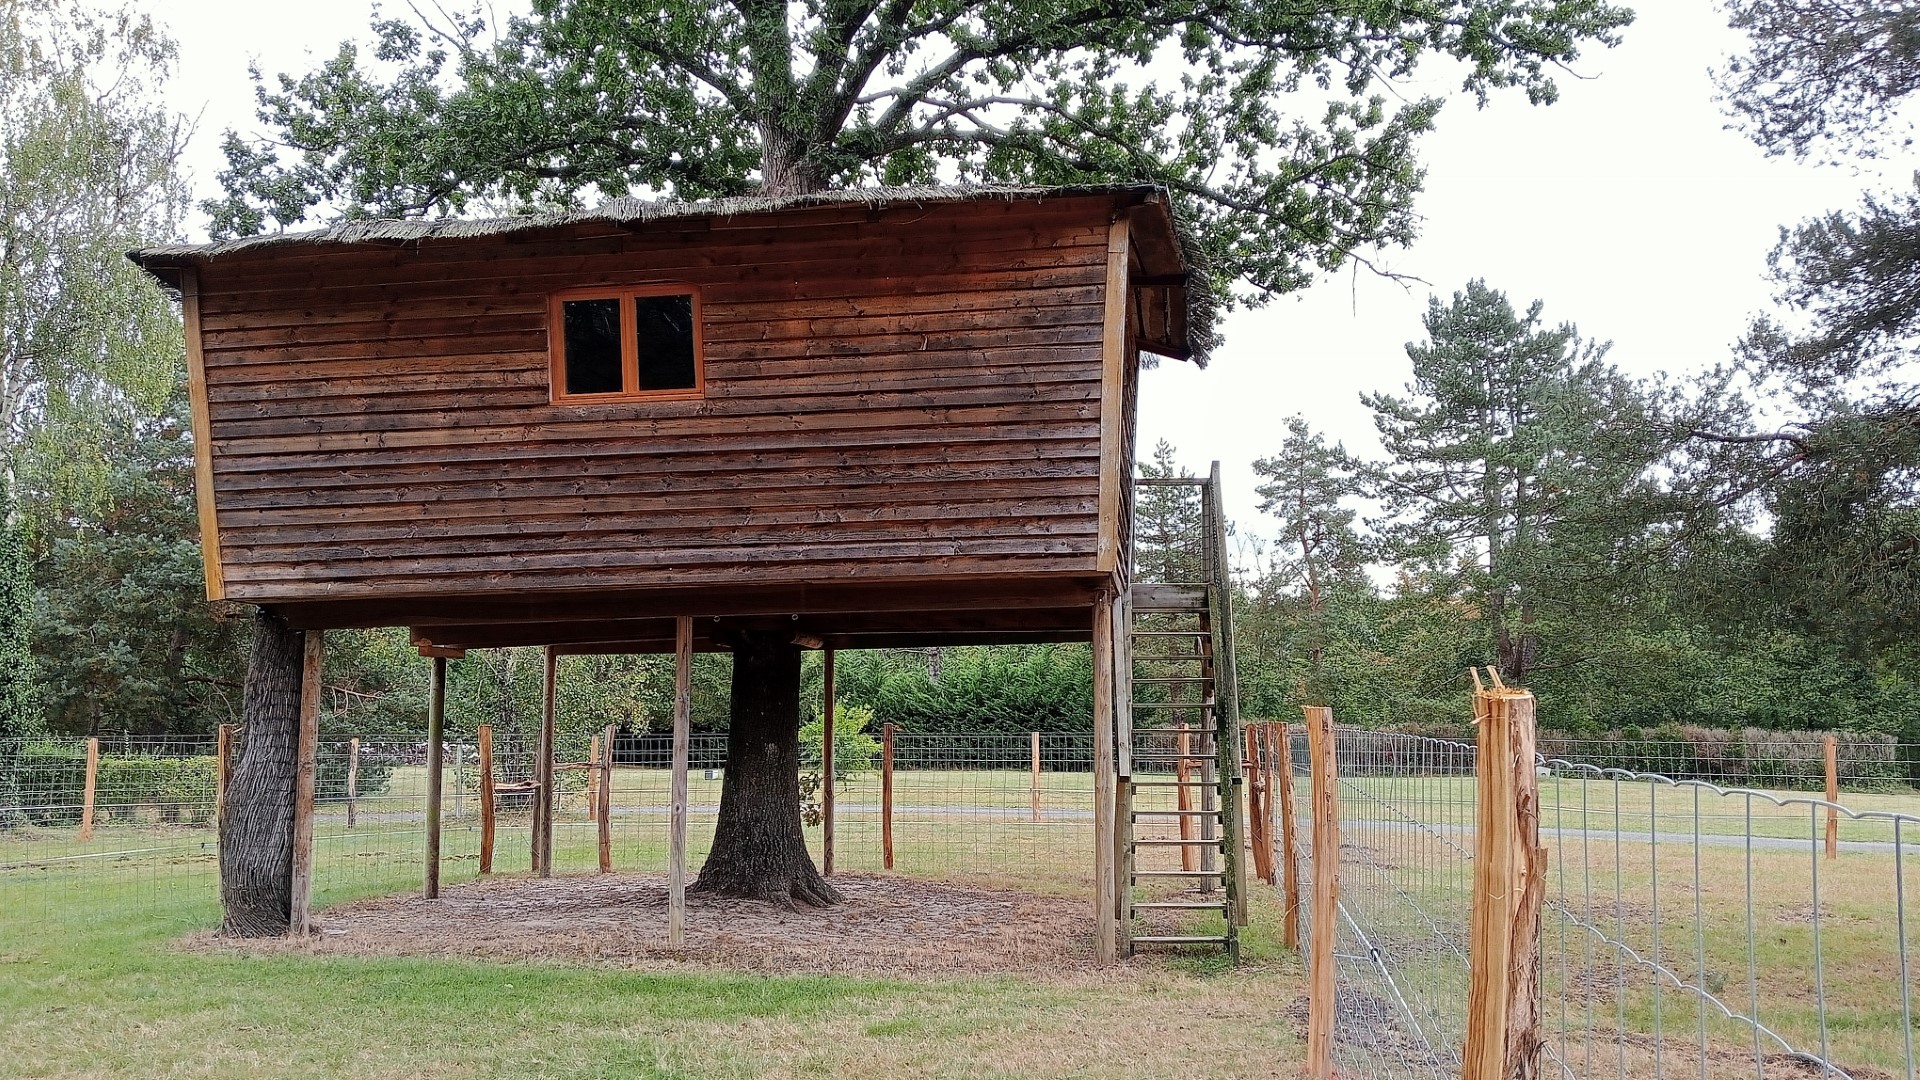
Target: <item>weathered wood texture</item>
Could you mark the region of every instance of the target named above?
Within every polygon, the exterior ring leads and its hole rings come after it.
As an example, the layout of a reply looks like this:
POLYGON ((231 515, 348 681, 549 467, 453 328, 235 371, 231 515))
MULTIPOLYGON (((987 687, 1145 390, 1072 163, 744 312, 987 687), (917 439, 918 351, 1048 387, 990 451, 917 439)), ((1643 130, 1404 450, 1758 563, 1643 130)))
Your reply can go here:
POLYGON ((644 227, 580 226, 566 232, 381 247, 269 248, 214 260, 197 269, 197 302, 223 583, 228 599, 263 602, 464 592, 757 582, 1095 572, 1105 523, 1109 561, 1118 548, 1120 459, 1134 424, 1101 413, 1131 403, 1131 356, 1115 371, 1108 285, 1127 276, 1109 269, 1111 199, 1060 199, 850 212, 844 208, 644 227), (546 296, 582 285, 684 283, 699 291, 705 315, 705 394, 703 399, 550 404, 546 296))
POLYGON ((1469 939, 1470 974, 1461 1076, 1466 1080, 1533 1080, 1541 1076, 1541 997, 1539 941, 1547 855, 1540 843, 1534 697, 1525 690, 1498 688, 1476 693, 1477 755, 1474 887, 1469 939))

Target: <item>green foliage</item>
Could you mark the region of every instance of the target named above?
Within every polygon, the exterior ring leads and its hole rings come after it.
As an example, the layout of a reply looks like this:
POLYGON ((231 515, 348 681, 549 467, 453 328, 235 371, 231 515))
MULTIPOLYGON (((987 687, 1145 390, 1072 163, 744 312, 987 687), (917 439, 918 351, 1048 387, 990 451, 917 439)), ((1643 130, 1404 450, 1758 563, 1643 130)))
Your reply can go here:
POLYGON ((970 745, 966 736, 1013 736, 1035 731, 1079 734, 1091 731, 1091 652, 1085 645, 1020 645, 943 649, 939 679, 932 678, 923 652, 903 650, 844 653, 837 659, 836 688, 843 699, 871 707, 876 723, 895 723, 902 731, 955 736, 955 752, 999 738, 970 745))
POLYGON ((1236 278, 1265 293, 1289 291, 1377 245, 1407 243, 1416 231, 1412 203, 1423 179, 1413 146, 1433 125, 1441 99, 1388 97, 1385 87, 1433 60, 1449 61, 1476 98, 1513 87, 1538 104, 1557 97, 1552 75, 1593 42, 1612 45, 1631 13, 1601 0, 1440 0, 1434 3, 1269 5, 1230 0, 1161 4, 943 3, 750 5, 684 0, 643 9, 609 0, 541 0, 531 13, 492 27, 477 13, 434 22, 377 21, 372 49, 346 42, 319 70, 259 85, 266 138, 225 137, 227 198, 207 205, 218 232, 243 235, 321 215, 457 213, 479 205, 546 206, 649 190, 684 198, 952 179, 1047 184, 1150 179, 1170 186, 1214 263, 1205 284, 1223 299, 1236 278))
MULTIPOLYGON (((881 744, 870 734, 875 710, 864 706, 851 706, 841 703, 836 708, 834 742, 834 772, 836 781, 844 781, 858 774, 873 771, 881 751, 881 744)), ((817 773, 821 769, 824 743, 824 718, 817 716, 801 726, 799 733, 801 765, 817 773)))

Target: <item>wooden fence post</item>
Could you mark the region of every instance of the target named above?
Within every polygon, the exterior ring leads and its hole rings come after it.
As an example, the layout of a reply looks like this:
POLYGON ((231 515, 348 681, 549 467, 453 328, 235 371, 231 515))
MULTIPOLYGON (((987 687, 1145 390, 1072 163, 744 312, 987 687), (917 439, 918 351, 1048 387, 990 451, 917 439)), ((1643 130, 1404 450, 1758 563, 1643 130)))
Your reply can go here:
POLYGON ((232 741, 237 730, 237 724, 220 724, 217 730, 216 755, 215 825, 217 834, 224 826, 225 797, 231 776, 232 741))
POLYGON ((693 660, 693 630, 691 616, 676 617, 675 666, 675 696, 669 822, 669 887, 668 942, 671 948, 684 946, 686 913, 686 841, 689 793, 688 775, 691 731, 691 668, 693 660))
POLYGON ((304 939, 310 932, 318 727, 321 708, 324 649, 324 630, 306 630, 304 634, 304 650, 299 705, 294 802, 294 826, 289 937, 304 939))
POLYGON ((883 725, 882 752, 882 794, 881 817, 884 868, 890 870, 894 868, 894 852, 892 818, 895 736, 896 728, 894 723, 888 722, 883 725))
POLYGON ((604 730, 603 737, 595 740, 596 753, 594 763, 598 768, 600 780, 595 790, 595 800, 592 809, 598 825, 598 851, 600 873, 610 873, 612 868, 611 849, 611 789, 615 727, 609 723, 604 730))
POLYGON ((1309 952, 1307 1075, 1315 1080, 1332 1080, 1331 1050, 1335 1013, 1335 941, 1337 936, 1338 902, 1339 835, 1335 736, 1331 710, 1325 707, 1303 706, 1309 745, 1313 839, 1312 899, 1309 952))
MULTIPOLYGON (((1178 724, 1177 747, 1178 757, 1175 764, 1177 826, 1179 839, 1190 842, 1196 838, 1197 823, 1191 812, 1194 808, 1193 789, 1189 787, 1193 770, 1187 755, 1192 754, 1192 739, 1189 722, 1182 721, 1178 724)), ((1179 848, 1183 871, 1191 873, 1199 869, 1199 851, 1196 845, 1184 842, 1179 848)))
POLYGON ((828 647, 823 650, 823 668, 824 682, 821 807, 822 811, 822 851, 823 875, 830 876, 834 873, 835 849, 835 727, 836 711, 834 683, 835 649, 828 647))
POLYGON ((1470 973, 1462 1080, 1530 1080, 1540 1075, 1540 977, 1538 947, 1547 855, 1540 845, 1534 700, 1530 692, 1497 686, 1476 691, 1477 751, 1476 843, 1469 948, 1470 973))
POLYGON ((491 725, 479 725, 477 734, 479 765, 479 792, 481 823, 481 841, 479 873, 491 874, 495 840, 495 805, 494 776, 491 725))
POLYGON ((93 836, 99 761, 99 738, 89 737, 86 744, 86 762, 83 801, 82 820, 79 839, 83 841, 90 840, 93 836))
MULTIPOLYGON (((1837 757, 1837 736, 1828 733, 1824 740, 1825 776, 1826 780, 1826 801, 1837 804, 1839 797, 1837 757)), ((1828 860, 1836 860, 1838 851, 1838 810, 1830 806, 1826 811, 1825 830, 1825 853, 1828 860)))
POLYGON ((444 777, 444 724, 447 659, 441 656, 431 658, 431 665, 427 725, 426 805, 425 809, 426 841, 423 892, 424 899, 438 899, 440 892, 442 838, 441 817, 444 777))
POLYGON ((590 819, 598 819, 601 746, 601 735, 596 733, 591 736, 586 762, 587 782, 583 807, 590 819))
POLYGON ((1269 807, 1260 733, 1264 725, 1255 723, 1244 726, 1245 758, 1244 766, 1247 776, 1248 830, 1256 879, 1267 884, 1275 883, 1271 836, 1268 831, 1269 807))
POLYGON ((346 798, 347 828, 354 828, 357 823, 357 780, 360 757, 360 739, 352 736, 349 740, 348 751, 348 762, 346 782, 346 798))
POLYGON ((555 709, 557 673, 557 653, 550 645, 544 651, 541 724, 536 744, 531 837, 531 870, 536 877, 551 877, 554 797, 555 709))
POLYGON ((1030 768, 1031 780, 1031 821, 1037 823, 1042 820, 1041 736, 1038 731, 1030 732, 1031 742, 1031 764, 1030 768))
POLYGON ((1094 896, 1096 920, 1095 960, 1102 965, 1112 964, 1116 957, 1117 904, 1116 859, 1116 801, 1117 795, 1115 745, 1117 716, 1115 703, 1113 598, 1103 592, 1094 605, 1092 621, 1094 818, 1094 896))
POLYGON ((1300 897, 1299 867, 1296 845, 1296 827, 1292 780, 1293 768, 1290 731, 1286 723, 1279 723, 1276 731, 1277 782, 1275 788, 1280 809, 1280 816, 1283 904, 1283 945, 1296 951, 1300 948, 1299 921, 1300 897))

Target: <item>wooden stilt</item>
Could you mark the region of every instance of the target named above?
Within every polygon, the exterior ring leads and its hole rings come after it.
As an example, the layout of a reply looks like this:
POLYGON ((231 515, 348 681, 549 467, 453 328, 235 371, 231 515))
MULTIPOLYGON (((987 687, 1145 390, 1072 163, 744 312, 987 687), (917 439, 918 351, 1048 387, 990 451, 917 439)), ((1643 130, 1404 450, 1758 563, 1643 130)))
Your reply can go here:
POLYGON ((1041 742, 1040 732, 1031 732, 1031 820, 1036 823, 1042 821, 1041 742))
POLYGON ((891 721, 883 725, 882 742, 882 790, 881 823, 884 868, 890 870, 894 868, 894 850, 892 822, 895 726, 891 721))
POLYGON ((554 797, 555 709, 558 654, 551 646, 544 650, 542 713, 534 767, 534 803, 531 835, 531 867, 536 877, 551 877, 554 797))
POLYGON ((217 728, 216 759, 215 825, 217 832, 224 826, 226 795, 232 772, 232 746, 238 725, 222 724, 217 728))
POLYGON ((1324 707, 1304 707, 1309 746, 1313 829, 1312 910, 1308 971, 1307 1075, 1314 1080, 1330 1080, 1333 1074, 1331 1047, 1335 1012, 1335 940, 1337 932, 1338 902, 1339 832, 1335 763, 1335 740, 1331 710, 1324 707))
MULTIPOLYGON (((1837 737, 1829 733, 1824 740, 1825 779, 1826 783, 1826 802, 1837 804, 1839 796, 1837 758, 1837 737)), ((1825 818, 1825 855, 1828 860, 1837 860, 1838 848, 1838 810, 1829 806, 1825 818)))
POLYGON ((669 826, 669 893, 668 938, 670 947, 678 948, 684 946, 686 909, 686 842, 689 785, 688 776, 691 714, 691 668, 693 656, 692 618, 683 616, 676 619, 675 698, 669 826))
POLYGON ((1095 955, 1098 964, 1112 964, 1116 955, 1116 915, 1117 895, 1115 885, 1116 809, 1114 667, 1113 642, 1113 600, 1104 593, 1095 604, 1092 623, 1093 687, 1095 847, 1094 857, 1096 934, 1095 955))
POLYGON ((836 709, 834 684, 835 664, 835 650, 829 646, 823 653, 824 683, 821 804, 822 810, 822 851, 823 875, 830 876, 834 873, 835 839, 835 729, 836 709))
POLYGON ((597 750, 595 758, 600 778, 595 794, 593 809, 598 828, 598 852, 600 873, 608 873, 612 871, 611 798, 613 751, 615 728, 609 724, 602 734, 604 738, 596 738, 595 743, 597 750))
POLYGON ((357 824, 357 782, 359 767, 361 743, 358 737, 349 738, 348 753, 348 764, 346 782, 346 798, 347 828, 354 828, 357 824))
POLYGON ((1300 947, 1299 925, 1300 897, 1299 865, 1297 857, 1295 812, 1292 787, 1293 767, 1290 730, 1285 723, 1277 724, 1275 752, 1277 781, 1275 788, 1279 805, 1281 842, 1280 847, 1283 900, 1283 945, 1297 951, 1300 947))
POLYGON ((479 762, 479 793, 481 820, 481 839, 479 872, 484 875, 492 872, 496 827, 492 733, 490 725, 480 725, 477 734, 479 762))
POLYGON ((99 741, 97 737, 88 737, 87 742, 82 817, 79 839, 83 841, 89 840, 93 837, 99 760, 99 741))
POLYGON ((444 768, 444 711, 447 658, 436 656, 431 661, 427 731, 426 809, 426 841, 423 896, 427 899, 439 898, 442 842, 441 810, 443 798, 444 768))
POLYGON ((291 902, 289 917, 289 936, 303 940, 311 931, 311 906, 313 863, 313 845, 318 731, 321 705, 324 650, 324 630, 307 630, 305 634, 297 736, 294 805, 291 902))

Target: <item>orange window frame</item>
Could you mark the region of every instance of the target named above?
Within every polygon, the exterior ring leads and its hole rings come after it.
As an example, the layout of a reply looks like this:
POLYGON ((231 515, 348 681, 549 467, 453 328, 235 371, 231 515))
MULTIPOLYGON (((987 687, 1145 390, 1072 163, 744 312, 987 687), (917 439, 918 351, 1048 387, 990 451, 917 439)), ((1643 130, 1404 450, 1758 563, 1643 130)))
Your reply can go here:
POLYGON ((550 402, 556 404, 590 404, 616 402, 699 399, 704 396, 704 343, 702 298, 699 289, 687 284, 611 287, 585 287, 552 293, 548 303, 550 402), (619 301, 622 386, 636 388, 615 393, 570 394, 566 392, 566 348, 563 304, 569 301, 610 299, 619 301), (694 373, 694 384, 691 388, 639 390, 636 297, 682 295, 691 296, 694 373))

